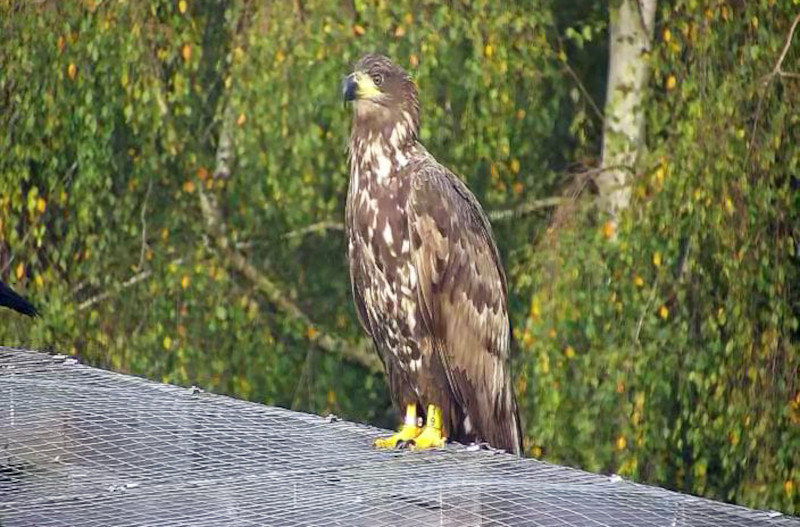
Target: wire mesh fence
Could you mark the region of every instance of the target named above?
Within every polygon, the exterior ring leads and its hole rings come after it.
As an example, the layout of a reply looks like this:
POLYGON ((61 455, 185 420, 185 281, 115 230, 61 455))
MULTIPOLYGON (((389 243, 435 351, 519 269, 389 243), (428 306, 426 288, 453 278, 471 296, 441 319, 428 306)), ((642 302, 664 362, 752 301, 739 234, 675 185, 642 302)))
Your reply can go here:
POLYGON ((451 446, 443 450, 423 452, 373 450, 371 441, 385 430, 246 402, 87 367, 69 358, 0 347, 0 526, 295 526, 328 525, 355 526, 431 525, 452 526, 716 526, 789 525, 800 527, 800 520, 775 513, 755 511, 496 452, 451 446))

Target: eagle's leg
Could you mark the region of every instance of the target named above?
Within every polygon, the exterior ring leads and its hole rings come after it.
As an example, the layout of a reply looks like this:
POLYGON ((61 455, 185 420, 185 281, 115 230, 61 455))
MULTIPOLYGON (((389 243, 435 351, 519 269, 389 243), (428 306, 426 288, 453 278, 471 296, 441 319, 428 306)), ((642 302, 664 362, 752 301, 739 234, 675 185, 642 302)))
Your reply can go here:
POLYGON ((412 403, 407 405, 406 414, 403 424, 398 432, 387 438, 379 438, 374 441, 374 445, 378 448, 395 448, 399 443, 403 444, 417 437, 423 429, 418 426, 416 404, 412 403))
POLYGON ((426 425, 416 437, 409 441, 410 448, 417 450, 443 447, 446 441, 442 431, 442 418, 441 409, 437 406, 431 404, 427 406, 426 419, 426 425))

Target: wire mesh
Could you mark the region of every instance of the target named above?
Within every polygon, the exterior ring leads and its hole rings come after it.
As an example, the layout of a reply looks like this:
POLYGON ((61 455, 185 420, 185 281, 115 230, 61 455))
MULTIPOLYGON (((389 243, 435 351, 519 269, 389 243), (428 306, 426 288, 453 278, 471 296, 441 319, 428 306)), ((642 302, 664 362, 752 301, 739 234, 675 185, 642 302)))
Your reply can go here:
POLYGON ((376 451, 370 441, 385 431, 363 425, 274 408, 87 367, 69 358, 0 347, 0 526, 299 526, 322 525, 363 526, 421 525, 460 526, 712 526, 789 525, 800 527, 800 520, 775 513, 755 511, 497 452, 453 446, 430 452, 376 451))

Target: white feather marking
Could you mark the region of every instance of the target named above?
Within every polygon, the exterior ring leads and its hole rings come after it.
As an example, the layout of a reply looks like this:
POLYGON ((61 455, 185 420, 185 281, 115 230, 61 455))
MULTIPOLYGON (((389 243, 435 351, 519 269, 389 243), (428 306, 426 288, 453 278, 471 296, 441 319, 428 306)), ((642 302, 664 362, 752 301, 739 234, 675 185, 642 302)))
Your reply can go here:
POLYGON ((409 241, 410 240, 406 239, 402 241, 401 250, 401 254, 405 254, 408 253, 410 247, 409 245, 409 241))
POLYGON ((417 274, 416 269, 412 263, 409 263, 408 266, 409 270, 408 274, 409 278, 409 284, 411 288, 415 288, 417 284, 417 274))
POLYGON ((464 419, 463 423, 465 434, 470 434, 471 433, 473 428, 472 427, 471 421, 469 416, 467 415, 464 419))
POLYGON ((422 364, 422 360, 421 358, 416 360, 411 360, 409 363, 412 370, 416 372, 420 370, 422 364))
POLYGON ((393 244, 393 233, 390 224, 387 222, 383 231, 383 238, 386 243, 390 246, 393 244))

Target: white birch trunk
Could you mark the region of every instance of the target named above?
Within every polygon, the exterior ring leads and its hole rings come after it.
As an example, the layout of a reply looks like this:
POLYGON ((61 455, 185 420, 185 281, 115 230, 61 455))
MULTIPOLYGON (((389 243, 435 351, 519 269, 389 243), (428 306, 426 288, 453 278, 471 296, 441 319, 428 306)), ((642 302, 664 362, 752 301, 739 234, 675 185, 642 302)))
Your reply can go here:
POLYGON ((615 222, 618 212, 628 207, 631 193, 631 180, 644 137, 644 90, 649 76, 648 54, 652 44, 657 0, 610 0, 610 56, 605 108, 605 116, 602 155, 602 167, 608 168, 597 177, 601 207, 610 214, 611 220, 615 222))

